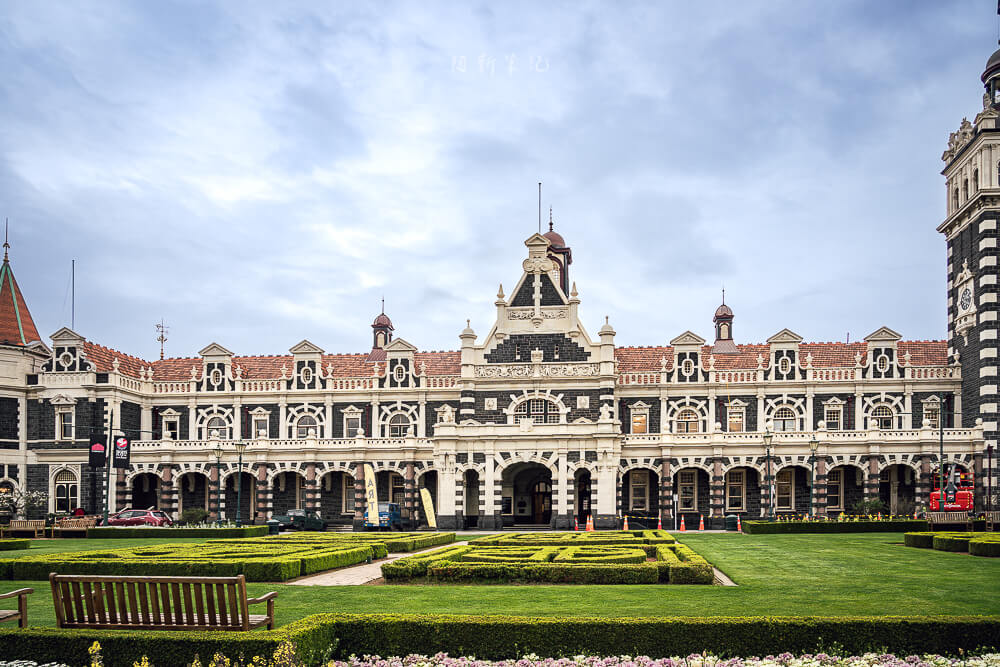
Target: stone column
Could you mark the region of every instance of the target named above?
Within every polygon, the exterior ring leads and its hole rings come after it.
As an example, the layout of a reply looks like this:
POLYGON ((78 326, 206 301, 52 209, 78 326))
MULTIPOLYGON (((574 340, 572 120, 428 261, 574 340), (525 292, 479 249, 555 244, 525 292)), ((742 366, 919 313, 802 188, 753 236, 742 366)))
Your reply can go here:
POLYGON ((500 495, 501 485, 500 475, 497 475, 496 464, 490 451, 484 464, 484 474, 481 481, 483 498, 483 510, 480 515, 478 528, 488 530, 497 530, 502 528, 501 507, 501 499, 500 495))
POLYGON ((305 469, 305 479, 302 486, 303 498, 303 508, 308 511, 313 512, 318 512, 319 508, 319 490, 316 477, 316 463, 307 463, 305 469))
POLYGON ((618 529, 618 522, 616 510, 616 501, 620 491, 618 487, 617 464, 608 453, 606 459, 597 466, 597 476, 598 484, 596 509, 594 513, 594 520, 595 528, 604 529, 618 529))
POLYGON ((825 456, 820 456, 817 454, 815 466, 815 476, 813 481, 814 487, 812 490, 812 495, 814 511, 817 516, 826 516, 828 500, 827 493, 827 461, 825 456))
MULTIPOLYGON (((125 508, 128 504, 128 489, 125 478, 126 472, 124 469, 115 469, 114 475, 115 493, 115 506, 119 508, 125 508)), ((102 505, 104 499, 98 498, 93 499, 95 513, 100 512, 102 505)))
POLYGON ((354 530, 358 531, 363 529, 365 516, 366 504, 365 496, 364 461, 357 461, 355 464, 356 473, 354 477, 355 509, 355 513, 353 522, 354 530))
POLYGON ((878 469, 878 455, 870 455, 868 458, 867 473, 863 491, 865 501, 879 500, 879 485, 880 477, 878 469))
POLYGON ((175 486, 173 474, 172 464, 163 464, 160 478, 159 501, 159 509, 175 519, 179 517, 173 516, 177 510, 177 494, 178 490, 175 486))
POLYGON ((405 464, 404 477, 404 500, 402 512, 408 524, 408 528, 412 530, 416 528, 416 516, 415 518, 416 504, 415 469, 413 461, 405 464))
POLYGON ((933 481, 933 472, 931 459, 929 455, 922 455, 920 458, 920 467, 915 486, 915 501, 918 505, 922 505, 925 509, 929 509, 930 494, 932 489, 933 481))
POLYGON ((974 507, 976 512, 985 511, 986 483, 984 475, 984 465, 983 461, 984 455, 981 451, 973 453, 972 470, 974 477, 974 507))
POLYGON ((218 521, 221 517, 221 505, 224 501, 222 498, 222 490, 220 486, 220 480, 219 469, 217 465, 212 464, 209 471, 207 486, 209 519, 218 521))
POLYGON ((270 519, 273 513, 273 507, 272 490, 271 486, 268 482, 267 475, 268 470, 266 464, 258 463, 256 469, 256 478, 255 482, 256 490, 256 508, 251 504, 253 515, 245 519, 244 523, 253 525, 259 517, 263 521, 270 519))
POLYGON ((573 482, 572 474, 569 470, 565 453, 560 453, 556 462, 556 466, 558 477, 553 479, 553 489, 555 497, 553 503, 553 518, 552 527, 557 530, 572 529, 572 508, 569 489, 573 482))

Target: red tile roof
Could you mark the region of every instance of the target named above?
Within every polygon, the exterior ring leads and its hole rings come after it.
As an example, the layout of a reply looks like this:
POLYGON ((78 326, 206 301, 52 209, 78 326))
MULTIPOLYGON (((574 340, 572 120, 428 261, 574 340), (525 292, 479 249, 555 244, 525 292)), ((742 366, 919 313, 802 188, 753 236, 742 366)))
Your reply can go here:
POLYGON ((110 372, 113 368, 113 361, 116 357, 119 362, 119 372, 130 377, 138 378, 141 369, 147 368, 152 364, 141 359, 89 341, 84 341, 84 352, 88 360, 94 363, 97 372, 110 372))
POLYGON ((0 343, 13 345, 24 346, 33 341, 41 340, 26 303, 14 277, 6 253, 0 271, 0 343))

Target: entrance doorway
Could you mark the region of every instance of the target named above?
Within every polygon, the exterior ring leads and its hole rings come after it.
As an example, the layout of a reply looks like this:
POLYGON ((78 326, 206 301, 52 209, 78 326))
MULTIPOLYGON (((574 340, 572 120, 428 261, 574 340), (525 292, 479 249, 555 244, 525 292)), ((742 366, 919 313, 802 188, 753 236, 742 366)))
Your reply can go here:
POLYGON ((524 525, 529 524, 546 525, 552 522, 552 473, 546 466, 536 463, 517 463, 504 470, 502 476, 503 512, 504 525, 524 525))

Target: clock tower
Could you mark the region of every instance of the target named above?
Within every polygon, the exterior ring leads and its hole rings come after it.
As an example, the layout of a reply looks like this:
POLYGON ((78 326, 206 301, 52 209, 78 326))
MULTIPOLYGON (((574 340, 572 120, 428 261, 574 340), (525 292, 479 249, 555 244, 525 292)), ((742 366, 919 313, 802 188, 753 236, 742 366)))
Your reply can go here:
POLYGON ((947 150, 943 153, 947 216, 937 230, 945 235, 947 244, 949 355, 960 362, 962 375, 961 422, 955 427, 972 427, 978 417, 983 419, 986 446, 996 449, 998 436, 998 343, 998 226, 1000 222, 1000 49, 988 59, 982 78, 985 89, 982 109, 972 122, 964 118, 957 131, 950 134, 947 150))

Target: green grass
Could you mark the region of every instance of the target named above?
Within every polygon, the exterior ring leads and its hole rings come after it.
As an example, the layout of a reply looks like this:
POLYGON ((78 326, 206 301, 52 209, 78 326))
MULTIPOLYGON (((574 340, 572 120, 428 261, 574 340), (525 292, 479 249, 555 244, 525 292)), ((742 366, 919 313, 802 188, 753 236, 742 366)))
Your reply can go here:
MULTIPOLYGON (((700 535, 689 534, 677 536, 733 579, 739 587, 651 585, 603 586, 432 586, 398 585, 342 587, 312 587, 266 583, 247 584, 250 595, 277 590, 276 615, 279 626, 316 612, 367 612, 501 614, 543 616, 615 616, 868 615, 931 615, 1000 614, 1000 560, 903 546, 901 534, 700 535)), ((0 592, 26 586, 37 589, 29 599, 29 619, 32 625, 55 625, 48 582, 0 581, 0 592)), ((128 546, 136 543, 153 544, 154 540, 117 540, 63 540, 39 544, 17 554, 128 546)))

